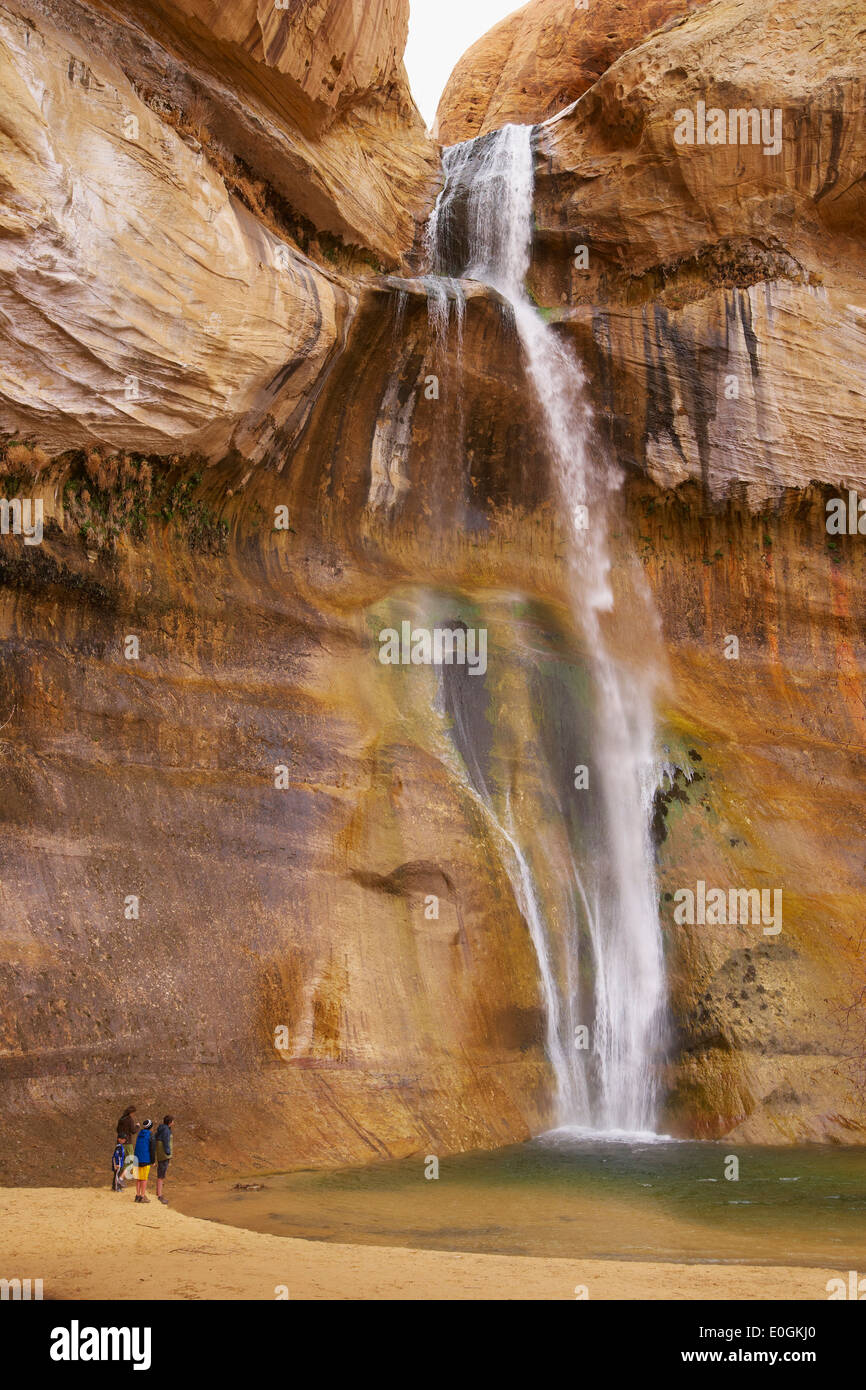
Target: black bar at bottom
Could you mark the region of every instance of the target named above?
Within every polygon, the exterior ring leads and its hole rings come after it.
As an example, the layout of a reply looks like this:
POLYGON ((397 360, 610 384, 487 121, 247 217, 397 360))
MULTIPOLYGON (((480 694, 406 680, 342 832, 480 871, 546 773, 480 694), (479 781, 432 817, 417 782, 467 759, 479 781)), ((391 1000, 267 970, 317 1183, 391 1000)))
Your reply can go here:
POLYGON ((861 1364, 866 1324, 863 1309, 841 1306, 843 1299, 811 1302, 602 1302, 544 1303, 332 1302, 0 1302, 4 1362, 11 1356, 38 1379, 115 1374, 161 1375, 167 1384, 200 1383, 202 1375, 219 1377, 215 1384, 286 1386, 300 1374, 321 1376, 326 1385, 347 1374, 384 1381, 465 1377, 469 1364, 482 1369, 488 1383, 501 1365, 504 1378, 568 1373, 569 1363, 576 1383, 638 1371, 701 1376, 708 1367, 725 1371, 809 1369, 824 1378, 861 1364))

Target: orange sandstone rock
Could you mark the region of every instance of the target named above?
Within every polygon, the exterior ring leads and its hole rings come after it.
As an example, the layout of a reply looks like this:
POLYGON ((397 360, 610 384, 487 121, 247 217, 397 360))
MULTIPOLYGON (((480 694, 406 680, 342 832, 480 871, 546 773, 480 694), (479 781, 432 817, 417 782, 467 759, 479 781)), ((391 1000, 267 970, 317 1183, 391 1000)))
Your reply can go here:
POLYGON ((534 0, 498 24, 467 51, 455 67, 438 107, 435 132, 444 145, 454 144, 511 123, 535 124, 576 101, 621 55, 662 24, 697 9, 704 0, 586 0, 585 5, 568 0, 534 0))

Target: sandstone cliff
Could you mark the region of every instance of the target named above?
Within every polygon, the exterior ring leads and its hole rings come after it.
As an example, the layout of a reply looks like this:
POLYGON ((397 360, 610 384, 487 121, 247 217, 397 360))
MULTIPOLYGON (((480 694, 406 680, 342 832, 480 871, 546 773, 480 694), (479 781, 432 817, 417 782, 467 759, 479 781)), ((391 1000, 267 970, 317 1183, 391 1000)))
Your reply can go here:
POLYGON ((638 546, 662 614, 671 674, 670 726, 697 754, 672 795, 671 833, 659 852, 665 892, 697 880, 785 885, 791 916, 781 952, 732 932, 676 932, 670 937, 682 1050, 672 1110, 705 1108, 704 1131, 754 1137, 862 1134, 862 1093, 852 1094, 851 1079, 862 1075, 862 1026, 855 1003, 862 989, 861 863, 864 714, 861 537, 832 538, 826 531, 825 499, 866 484, 860 441, 866 421, 866 296, 862 10, 854 3, 830 4, 817 17, 806 3, 764 8, 719 0, 626 53, 578 102, 539 130, 535 288, 579 347, 594 386, 599 422, 619 460, 663 490, 643 495, 638 546), (711 109, 779 112, 781 138, 777 149, 759 143, 677 143, 678 112, 711 109), (740 635, 739 660, 724 659, 730 635, 740 635))
MULTIPOLYGON (((569 794, 584 712, 583 658, 564 586, 561 532, 541 429, 512 327, 495 294, 467 285, 465 306, 445 287, 432 321, 418 235, 442 176, 400 71, 406 8, 330 3, 284 13, 191 3, 97 8, 62 1, 0 10, 0 175, 3 487, 45 501, 44 544, 0 536, 0 720, 4 1179, 51 1175, 65 1133, 94 1109, 109 1124, 127 1096, 184 1114, 190 1149, 204 1165, 274 1167, 476 1147, 523 1138, 550 1120, 550 1079, 535 958, 499 836, 476 792, 479 781, 509 800, 552 923, 568 919, 569 794), (485 680, 381 667, 375 634, 404 620, 484 621, 492 648, 485 680)), ((718 0, 625 52, 576 103, 538 129, 533 293, 585 361, 599 436, 625 465, 615 573, 623 590, 647 577, 659 611, 670 673, 661 714, 674 782, 657 804, 656 831, 673 1014, 666 1123, 682 1134, 863 1140, 856 1008, 862 975, 863 567, 858 537, 827 537, 823 501, 840 486, 866 487, 862 18, 856 4, 718 0), (713 878, 785 890, 783 937, 674 926, 668 893, 713 878), (676 111, 706 106, 782 109, 783 149, 676 144, 676 111), (726 636, 739 637, 739 661, 725 660, 726 636)), ((556 84, 523 117, 543 118, 560 93, 556 84)), ((636 621, 633 653, 649 641, 636 621)))
POLYGON ((314 60, 299 58, 284 15, 261 47, 237 5, 213 32, 202 27, 206 6, 189 32, 180 13, 144 12, 134 24, 120 4, 107 15, 64 2, 0 12, 4 204, 3 293, 7 373, 0 403, 0 430, 14 434, 34 429, 51 450, 94 443, 161 451, 200 449, 212 458, 224 454, 243 420, 242 446, 255 456, 277 428, 290 434, 303 419, 354 306, 353 292, 340 273, 365 261, 396 265, 411 252, 438 179, 438 162, 408 95, 399 57, 405 37, 407 6, 384 7, 378 45, 353 39, 353 7, 305 15, 314 60))
POLYGON ((718 0, 683 23, 645 42, 618 61, 580 101, 542 128, 537 202, 539 295, 546 304, 560 300, 576 330, 606 357, 610 418, 646 425, 644 440, 617 444, 666 486, 696 477, 716 497, 739 484, 757 501, 787 485, 862 480, 861 438, 866 404, 863 295, 866 198, 862 177, 866 131, 859 52, 864 18, 854 0, 828 4, 819 19, 799 0, 772 10, 718 0), (726 116, 725 143, 677 142, 678 112, 696 112, 699 103, 726 116), (771 139, 727 140, 729 111, 772 114, 771 139))
POLYGON ((555 114, 584 94, 606 71, 616 59, 665 22, 691 12, 707 0, 576 0, 571 5, 561 0, 531 0, 474 44, 456 65, 440 101, 434 129, 444 146, 454 144, 486 133, 507 123, 534 124, 555 114))

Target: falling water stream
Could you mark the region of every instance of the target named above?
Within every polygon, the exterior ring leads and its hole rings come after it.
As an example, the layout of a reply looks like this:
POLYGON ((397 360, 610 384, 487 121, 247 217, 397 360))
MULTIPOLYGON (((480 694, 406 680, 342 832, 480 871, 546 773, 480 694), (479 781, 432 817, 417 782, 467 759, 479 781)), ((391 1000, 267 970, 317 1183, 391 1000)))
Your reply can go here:
POLYGON ((656 779, 652 678, 645 672, 635 675, 613 657, 605 639, 605 618, 614 608, 608 541, 608 515, 618 476, 594 438, 583 373, 575 356, 533 305, 524 286, 530 263, 533 222, 534 163, 531 127, 510 125, 491 134, 444 151, 446 180, 429 225, 431 321, 440 339, 447 326, 450 302, 457 300, 459 333, 464 325, 459 280, 478 280, 500 294, 514 319, 531 388, 538 402, 568 536, 570 598, 575 625, 582 638, 593 686, 593 788, 576 794, 597 797, 601 849, 573 867, 574 928, 567 942, 554 942, 511 816, 497 815, 486 789, 483 799, 506 847, 503 857, 537 955, 547 1029, 547 1050, 556 1078, 556 1124, 613 1133, 634 1134, 654 1131, 665 994, 662 946, 649 826, 656 779), (592 948, 593 1019, 578 1019, 574 1000, 580 920, 592 948), (581 1022, 590 1026, 592 1085, 586 1083, 587 1056, 575 1046, 574 1027, 581 1022))

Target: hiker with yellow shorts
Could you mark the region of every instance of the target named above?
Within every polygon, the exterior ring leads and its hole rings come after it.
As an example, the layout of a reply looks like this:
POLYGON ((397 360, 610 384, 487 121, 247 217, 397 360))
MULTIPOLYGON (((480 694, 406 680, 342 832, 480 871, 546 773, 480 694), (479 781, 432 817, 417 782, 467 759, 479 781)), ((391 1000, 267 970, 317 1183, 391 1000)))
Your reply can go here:
POLYGON ((146 1195, 146 1191, 150 1168, 156 1157, 156 1146, 151 1119, 146 1119, 143 1123, 136 1138, 135 1149, 135 1158, 137 1163, 136 1178, 136 1202, 149 1203, 149 1199, 146 1195))

